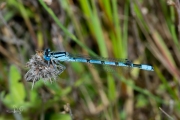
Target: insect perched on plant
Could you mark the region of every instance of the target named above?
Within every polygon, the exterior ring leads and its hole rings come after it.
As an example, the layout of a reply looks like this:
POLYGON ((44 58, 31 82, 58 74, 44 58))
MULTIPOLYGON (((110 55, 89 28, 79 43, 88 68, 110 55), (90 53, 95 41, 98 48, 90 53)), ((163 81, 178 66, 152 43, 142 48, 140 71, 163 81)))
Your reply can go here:
POLYGON ((119 60, 119 61, 107 59, 108 58, 102 58, 98 59, 98 57, 85 57, 81 55, 77 56, 78 55, 72 55, 67 52, 51 52, 50 49, 45 49, 45 51, 36 51, 36 54, 33 56, 32 57, 27 64, 27 67, 31 69, 26 73, 25 78, 27 81, 31 81, 33 82, 32 89, 33 87, 35 82, 42 78, 43 80, 47 80, 49 79, 52 83, 51 79, 56 79, 56 77, 64 71, 66 67, 59 63, 64 61, 69 62, 81 62, 95 64, 104 65, 108 65, 122 67, 127 67, 138 68, 144 70, 150 71, 154 71, 153 67, 151 65, 141 64, 135 64, 130 61, 131 60, 125 59, 119 60))

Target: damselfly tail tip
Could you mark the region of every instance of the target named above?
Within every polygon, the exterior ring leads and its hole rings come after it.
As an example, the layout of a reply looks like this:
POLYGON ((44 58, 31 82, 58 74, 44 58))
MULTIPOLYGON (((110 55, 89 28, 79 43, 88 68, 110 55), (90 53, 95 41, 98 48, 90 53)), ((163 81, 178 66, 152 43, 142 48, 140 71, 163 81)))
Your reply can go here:
POLYGON ((154 70, 153 66, 149 65, 146 65, 142 64, 140 69, 141 69, 149 71, 154 71, 154 70))
POLYGON ((154 70, 153 66, 149 65, 146 66, 148 66, 147 69, 147 70, 151 71, 155 71, 154 70))
POLYGON ((151 71, 154 71, 154 68, 152 67, 151 71))

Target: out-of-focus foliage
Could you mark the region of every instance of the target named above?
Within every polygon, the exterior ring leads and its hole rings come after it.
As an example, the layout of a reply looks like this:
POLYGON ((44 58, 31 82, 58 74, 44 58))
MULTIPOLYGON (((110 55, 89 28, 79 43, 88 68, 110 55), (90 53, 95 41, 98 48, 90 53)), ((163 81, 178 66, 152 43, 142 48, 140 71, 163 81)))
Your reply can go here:
POLYGON ((177 0, 172 1, 170 0, 150 0, 148 1, 138 0, 46 0, 0 0, 0 120, 32 120, 36 119, 47 120, 68 120, 72 119, 77 120, 117 120, 124 119, 128 120, 171 119, 180 119, 179 85, 180 77, 180 72, 179 68, 180 64, 180 44, 179 40, 180 36, 179 17, 178 11, 180 7, 177 0), (66 66, 66 70, 55 80, 51 83, 42 79, 35 83, 33 90, 31 90, 32 83, 28 82, 24 79, 24 75, 29 70, 25 67, 28 60, 34 55, 36 50, 42 50, 46 48, 50 48, 54 51, 66 51, 72 54, 77 54, 115 58, 127 58, 138 64, 151 64, 155 67, 154 72, 128 68, 102 67, 80 63, 68 63, 66 62, 60 63, 66 66))

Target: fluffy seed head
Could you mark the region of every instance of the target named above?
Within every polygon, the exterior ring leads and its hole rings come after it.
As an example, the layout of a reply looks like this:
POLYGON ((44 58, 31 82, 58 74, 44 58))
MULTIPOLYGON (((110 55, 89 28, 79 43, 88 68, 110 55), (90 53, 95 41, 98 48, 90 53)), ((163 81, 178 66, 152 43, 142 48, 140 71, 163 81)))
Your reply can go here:
POLYGON ((44 81, 53 79, 57 79, 56 78, 59 74, 63 72, 64 68, 65 67, 60 64, 59 64, 55 61, 52 63, 51 61, 49 65, 48 66, 47 60, 46 62, 43 58, 43 51, 36 51, 36 54, 32 56, 32 58, 27 62, 26 67, 30 69, 29 70, 25 75, 25 77, 26 81, 30 82, 34 82, 33 83, 37 81, 42 78, 44 81))

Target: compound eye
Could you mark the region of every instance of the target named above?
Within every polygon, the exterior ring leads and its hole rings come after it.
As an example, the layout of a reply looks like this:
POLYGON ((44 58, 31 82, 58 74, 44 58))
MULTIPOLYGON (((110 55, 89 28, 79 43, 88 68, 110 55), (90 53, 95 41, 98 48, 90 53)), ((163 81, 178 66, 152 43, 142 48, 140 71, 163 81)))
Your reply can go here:
POLYGON ((45 50, 45 56, 48 56, 50 51, 50 49, 48 48, 46 49, 45 50))

